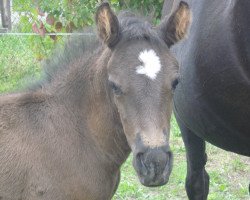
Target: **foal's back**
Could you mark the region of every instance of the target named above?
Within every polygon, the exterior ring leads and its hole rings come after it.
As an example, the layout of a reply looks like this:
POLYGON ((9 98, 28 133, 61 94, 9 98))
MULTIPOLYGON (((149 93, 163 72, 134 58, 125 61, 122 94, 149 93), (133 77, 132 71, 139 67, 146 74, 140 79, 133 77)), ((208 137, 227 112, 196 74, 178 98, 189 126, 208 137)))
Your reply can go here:
POLYGON ((104 163, 100 168, 100 160, 102 160, 94 148, 87 144, 91 143, 91 138, 79 136, 79 132, 81 128, 77 124, 77 117, 72 113, 68 113, 70 109, 59 103, 56 98, 41 92, 35 92, 33 93, 26 93, 0 96, 0 195, 0 199, 6 200, 47 199, 59 200, 82 199, 105 199, 109 198, 110 193, 106 193, 116 184, 108 179, 107 169, 104 163), (107 184, 103 185, 104 181, 107 184))

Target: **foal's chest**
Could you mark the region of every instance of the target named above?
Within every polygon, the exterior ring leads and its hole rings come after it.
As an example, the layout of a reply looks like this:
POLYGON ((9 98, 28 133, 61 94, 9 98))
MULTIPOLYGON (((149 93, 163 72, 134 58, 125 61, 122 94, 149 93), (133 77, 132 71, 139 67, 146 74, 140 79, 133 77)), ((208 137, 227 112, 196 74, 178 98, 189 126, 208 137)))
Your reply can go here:
POLYGON ((64 168, 63 170, 58 168, 37 174, 33 180, 30 188, 28 192, 33 199, 42 199, 65 200, 110 200, 112 197, 117 184, 119 173, 117 172, 110 174, 106 171, 98 166, 92 166, 92 168, 87 168, 81 171, 73 168, 69 169, 64 168))

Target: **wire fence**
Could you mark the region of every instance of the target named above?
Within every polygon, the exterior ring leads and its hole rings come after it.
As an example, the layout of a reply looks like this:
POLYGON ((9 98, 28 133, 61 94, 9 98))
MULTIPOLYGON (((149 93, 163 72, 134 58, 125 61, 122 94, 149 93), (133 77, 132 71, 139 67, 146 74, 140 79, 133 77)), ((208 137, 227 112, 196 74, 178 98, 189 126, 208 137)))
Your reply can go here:
POLYGON ((44 39, 45 42, 48 42, 47 37, 51 39, 51 43, 55 44, 63 38, 68 36, 75 35, 79 36, 79 34, 83 36, 91 34, 85 33, 73 33, 74 31, 83 27, 89 25, 93 22, 93 12, 98 1, 99 0, 93 0, 89 1, 85 0, 73 0, 67 1, 57 0, 53 1, 45 0, 0 0, 0 14, 1 18, 0 23, 0 36, 22 36, 26 37, 33 36, 41 36, 40 42, 44 39))
MULTIPOLYGON (((0 13, 1 17, 0 26, 0 31, 1 41, 5 40, 5 38, 9 38, 6 41, 8 42, 11 37, 22 37, 27 38, 31 44, 37 43, 36 47, 33 51, 39 51, 44 47, 43 51, 50 50, 57 44, 63 44, 67 37, 72 35, 83 36, 91 34, 89 33, 71 33, 77 28, 82 27, 89 24, 83 22, 83 20, 79 23, 78 21, 79 16, 76 17, 74 12, 70 13, 69 9, 67 13, 61 4, 61 8, 60 6, 60 0, 54 2, 59 3, 55 9, 52 2, 47 2, 50 6, 45 6, 47 1, 33 0, 0 0, 0 13), (36 48, 38 44, 41 48, 36 48), (77 20, 70 20, 76 18, 77 20)), ((69 5, 74 8, 74 3, 79 1, 68 1, 70 2, 74 2, 69 5)), ((87 15, 85 18, 88 19, 87 15)), ((91 20, 88 21, 91 23, 91 20)))
MULTIPOLYGON (((68 37, 80 36, 85 37, 93 33, 74 33, 73 25, 76 29, 77 28, 71 21, 67 22, 62 16, 50 15, 56 11, 51 11, 47 8, 46 12, 41 10, 37 3, 40 1, 30 0, 0 0, 0 79, 0 92, 12 90, 25 84, 23 80, 24 80, 39 76, 40 72, 42 69, 42 62, 50 56, 54 48, 63 46, 68 37)), ((56 7, 60 10, 62 8, 56 7)))

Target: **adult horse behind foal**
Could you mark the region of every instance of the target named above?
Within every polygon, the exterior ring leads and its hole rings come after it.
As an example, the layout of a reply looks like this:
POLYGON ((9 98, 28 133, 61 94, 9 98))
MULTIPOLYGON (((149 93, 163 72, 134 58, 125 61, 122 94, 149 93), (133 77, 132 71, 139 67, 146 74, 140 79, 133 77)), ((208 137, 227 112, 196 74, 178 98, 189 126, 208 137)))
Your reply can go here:
POLYGON ((175 58, 169 53, 169 47, 184 37, 189 23, 190 14, 187 4, 182 2, 174 14, 167 20, 163 20, 159 27, 154 27, 149 23, 129 13, 122 13, 117 17, 110 8, 108 3, 101 4, 96 13, 96 21, 98 34, 103 44, 99 44, 96 39, 90 42, 78 40, 69 42, 61 56, 54 57, 48 64, 48 76, 40 85, 25 92, 0 96, 0 199, 7 200, 34 200, 38 199, 55 200, 104 200, 111 199, 119 183, 119 171, 120 167, 132 149, 133 155, 133 164, 142 184, 149 186, 156 186, 163 185, 168 181, 172 166, 172 154, 168 145, 169 128, 172 98, 172 85, 178 77, 178 65, 175 58))
MULTIPOLYGON (((218 0, 214 1, 202 0, 188 0, 193 16, 193 19, 188 39, 173 47, 173 51, 177 58, 180 64, 180 79, 174 95, 174 108, 176 117, 180 126, 187 153, 187 159, 188 165, 186 183, 186 189, 189 199, 196 200, 202 200, 207 199, 209 188, 209 177, 205 169, 207 159, 205 151, 205 140, 223 149, 247 156, 250 156, 250 19, 250 1, 244 0, 218 0)), ((178 0, 165 0, 165 6, 169 5, 178 6, 178 0)), ((165 7, 163 10, 165 16, 171 10, 165 7)))

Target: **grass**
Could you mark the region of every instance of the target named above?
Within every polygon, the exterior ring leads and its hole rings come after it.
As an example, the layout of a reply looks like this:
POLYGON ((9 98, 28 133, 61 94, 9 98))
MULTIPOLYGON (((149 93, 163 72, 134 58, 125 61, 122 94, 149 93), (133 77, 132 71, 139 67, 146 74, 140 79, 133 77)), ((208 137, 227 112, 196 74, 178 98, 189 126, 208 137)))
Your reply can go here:
POLYGON ((32 77, 37 77, 40 71, 40 67, 39 62, 35 58, 35 54, 31 49, 31 45, 27 42, 27 38, 20 37, 0 36, 0 92, 6 91, 10 91, 24 86, 24 81, 27 77, 31 78, 32 77))
MULTIPOLYGON (((172 149, 174 153, 174 166, 168 185, 157 188, 147 188, 141 185, 139 182, 131 164, 132 161, 130 156, 129 158, 122 168, 122 173, 121 182, 117 192, 113 199, 114 200, 131 200, 135 199, 142 200, 146 199, 149 200, 164 200, 168 199, 175 200, 183 200, 187 199, 184 187, 185 183, 186 170, 185 149, 176 123, 174 119, 172 119, 171 124, 172 125, 171 140, 172 149)), ((208 199, 211 200, 249 200, 248 187, 250 179, 250 159, 246 157, 240 156, 220 149, 207 143, 208 162, 206 168, 210 176, 210 191, 208 199)))
MULTIPOLYGON (((132 166, 132 160, 131 155, 122 167, 121 181, 118 190, 112 200, 163 200, 167 199, 176 200, 185 200, 187 197, 184 189, 186 170, 185 150, 176 121, 172 118, 171 125, 171 145, 174 155, 174 164, 173 171, 171 175, 169 183, 165 186, 154 188, 147 188, 141 185, 132 166)), ((210 176, 210 193, 208 199, 211 200, 249 200, 248 190, 248 186, 250 179, 250 159, 248 158, 224 151, 209 144, 207 145, 208 161, 206 168, 210 176)), ((24 87, 27 83, 27 77, 38 78, 41 70, 40 62, 27 39, 24 37, 0 37, 0 93, 12 91, 24 87)))

